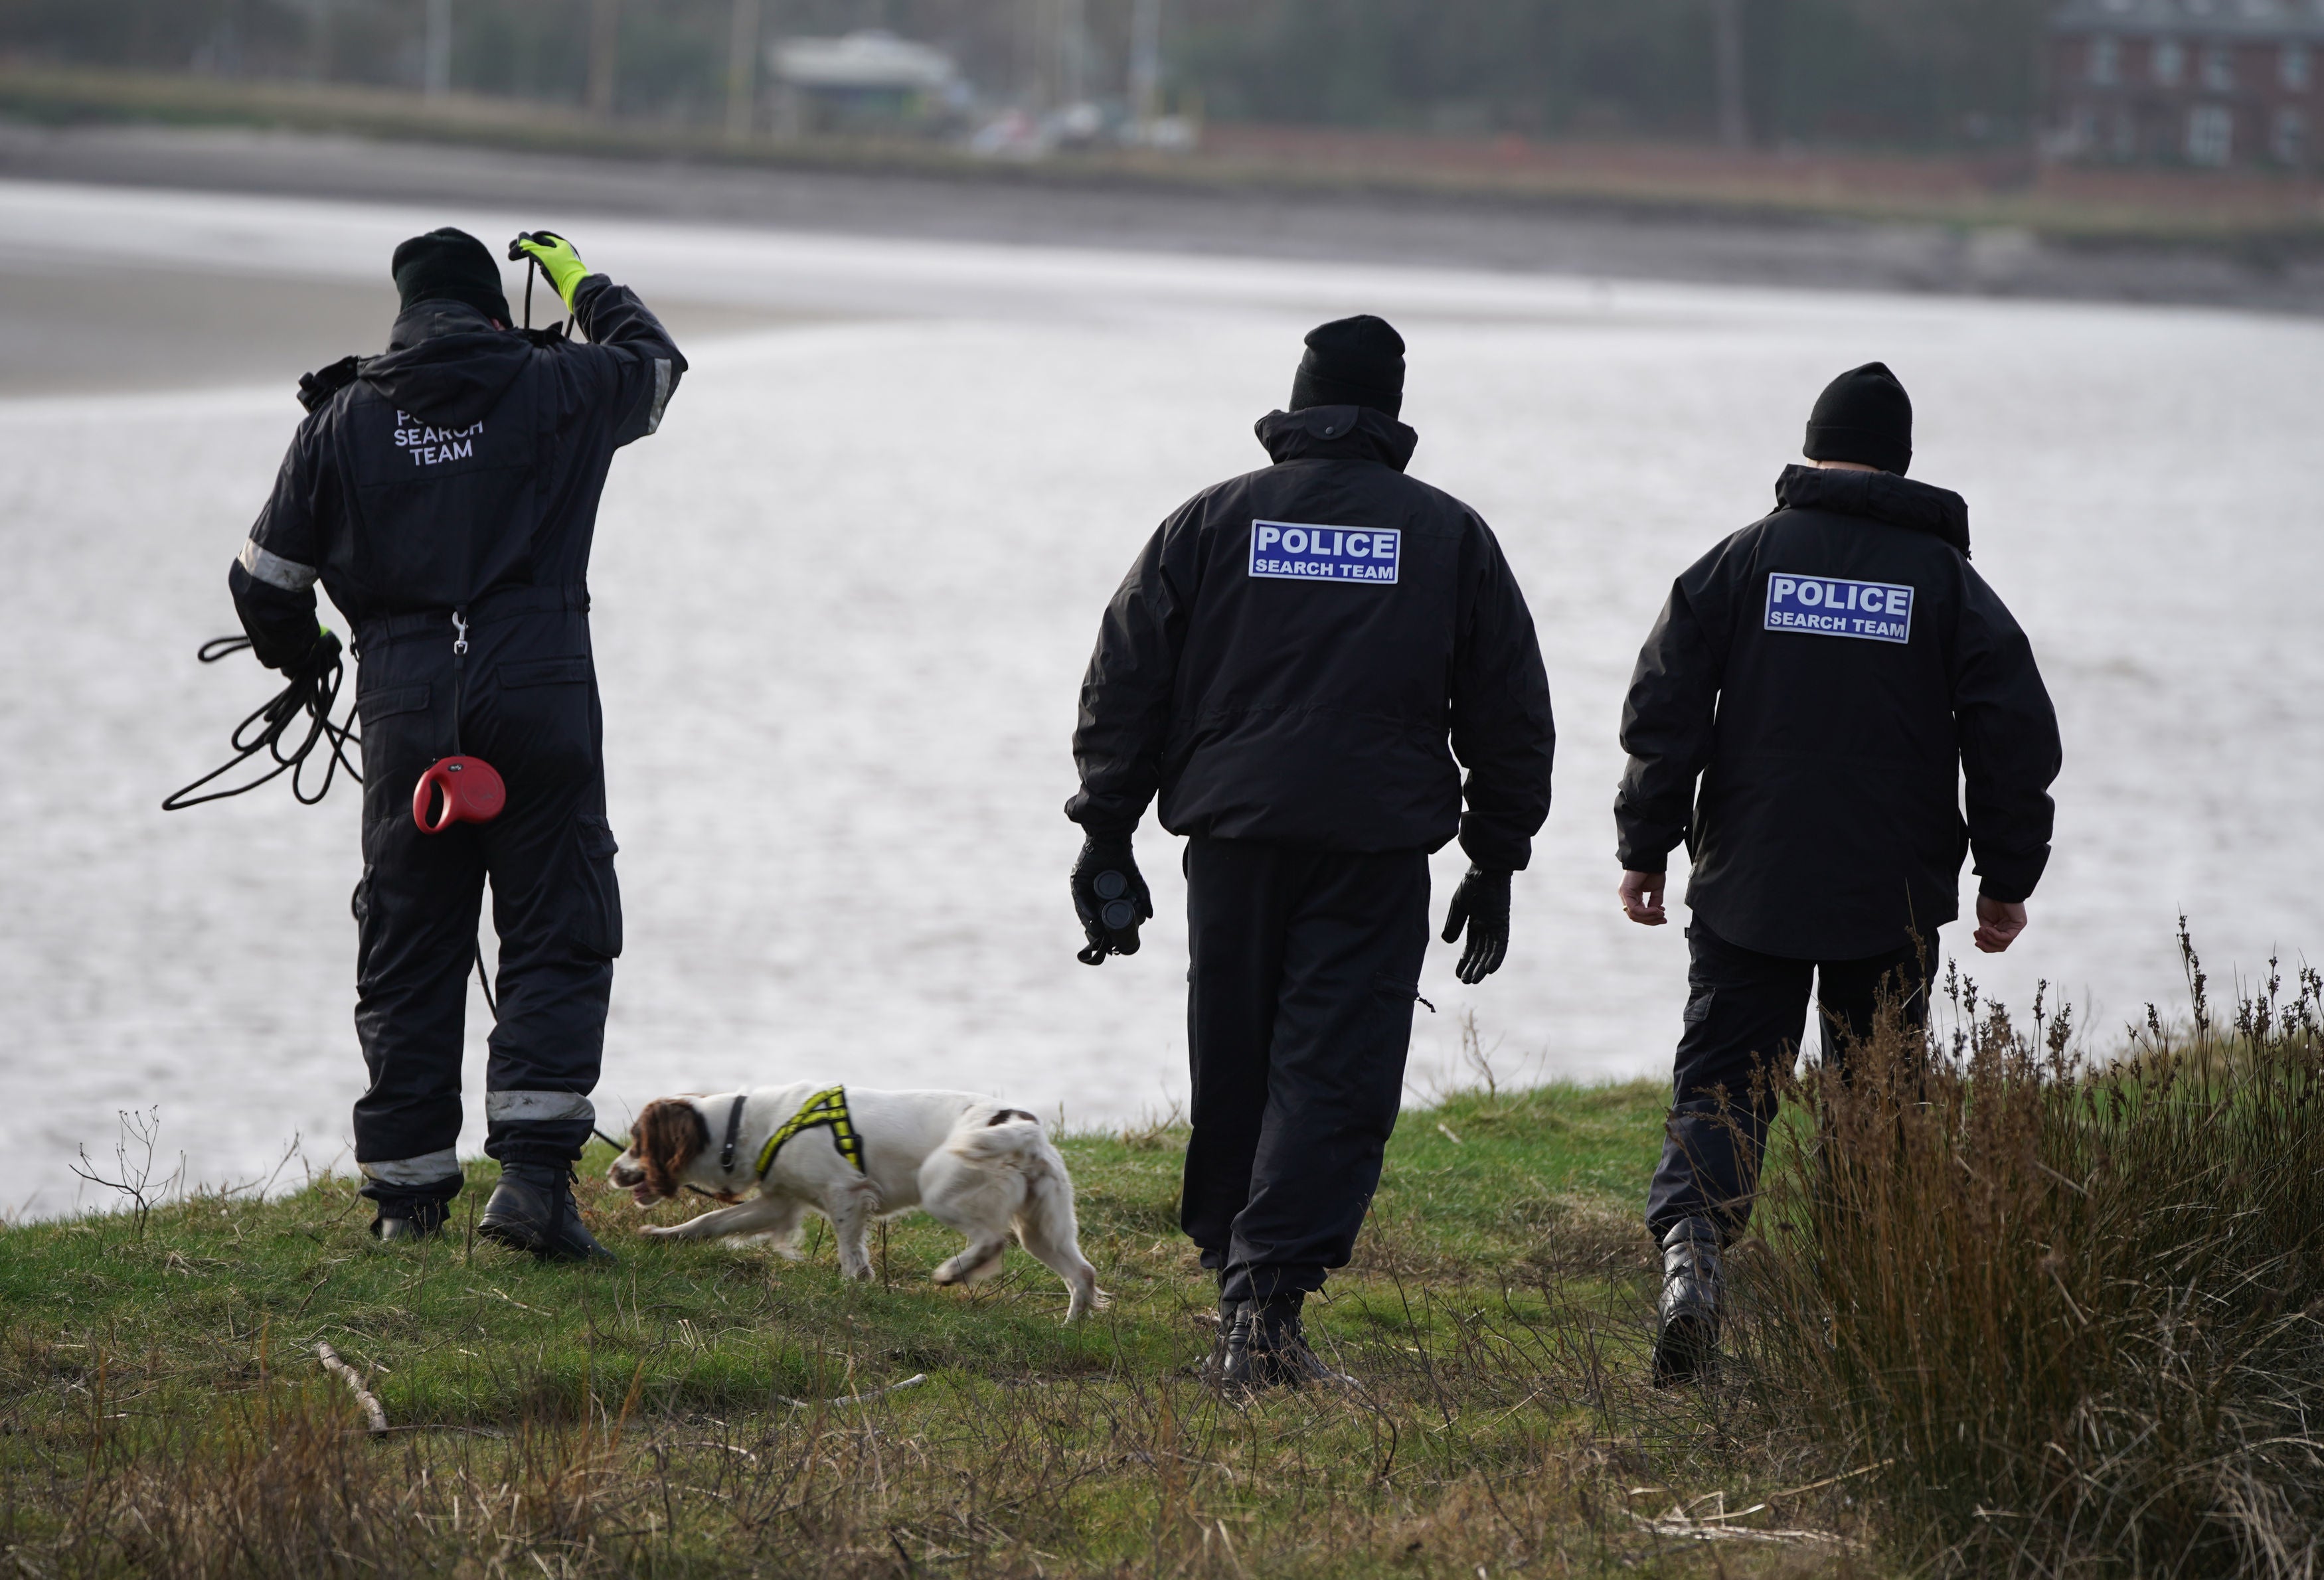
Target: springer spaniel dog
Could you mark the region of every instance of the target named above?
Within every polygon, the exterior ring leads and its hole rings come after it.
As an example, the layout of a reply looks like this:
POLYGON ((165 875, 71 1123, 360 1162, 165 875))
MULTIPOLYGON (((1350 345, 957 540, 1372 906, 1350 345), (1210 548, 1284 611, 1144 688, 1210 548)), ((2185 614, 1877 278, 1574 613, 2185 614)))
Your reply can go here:
POLYGON ((969 1241, 931 1275, 937 1285, 973 1282, 998 1271, 1011 1232, 1027 1252, 1063 1278, 1070 1292, 1067 1323, 1109 1303, 1079 1245, 1074 1189, 1062 1159, 1033 1114, 963 1092, 875 1090, 806 1083, 735 1092, 657 1098, 641 1108, 607 1178, 645 1208, 689 1188, 729 1204, 677 1226, 644 1228, 647 1236, 676 1239, 767 1236, 792 1258, 805 1213, 818 1211, 833 1223, 843 1276, 868 1281, 873 1273, 864 1241, 872 1221, 918 1208, 969 1241))

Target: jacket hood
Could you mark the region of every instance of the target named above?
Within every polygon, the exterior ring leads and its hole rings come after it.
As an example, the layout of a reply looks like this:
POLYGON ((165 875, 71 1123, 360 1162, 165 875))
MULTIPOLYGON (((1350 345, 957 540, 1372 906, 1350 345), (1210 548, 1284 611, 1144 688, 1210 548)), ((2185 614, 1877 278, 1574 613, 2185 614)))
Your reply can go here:
POLYGON ((1970 552, 1967 501, 1960 494, 1891 473, 1859 472, 1792 464, 1786 467, 1775 485, 1778 509, 1813 510, 1877 520, 1936 536, 1967 558, 1970 552))
POLYGON ((531 345, 520 335, 493 328, 490 319, 475 308, 448 299, 417 302, 399 316, 392 331, 387 353, 362 363, 359 377, 401 409, 452 426, 464 426, 485 418, 523 371, 531 354, 531 345))
POLYGON ((1416 446, 1418 436, 1415 429, 1373 409, 1355 406, 1320 406, 1290 412, 1277 410, 1259 419, 1254 430, 1276 464, 1302 459, 1343 459, 1372 461, 1403 473, 1416 446))

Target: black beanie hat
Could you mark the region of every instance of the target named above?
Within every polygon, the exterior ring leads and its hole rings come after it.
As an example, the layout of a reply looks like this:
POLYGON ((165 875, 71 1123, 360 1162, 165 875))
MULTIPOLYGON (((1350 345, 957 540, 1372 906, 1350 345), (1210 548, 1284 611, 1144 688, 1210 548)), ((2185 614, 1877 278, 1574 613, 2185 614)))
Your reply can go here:
POLYGON ((1887 366, 1876 361, 1840 375, 1820 395, 1807 424, 1804 453, 1809 459, 1859 463, 1900 475, 1907 472, 1912 456, 1913 409, 1909 396, 1887 366))
POLYGON ((1306 350, 1295 378, 1290 404, 1293 411, 1318 406, 1353 405, 1372 408, 1394 418, 1399 414, 1405 374, 1405 343, 1396 330, 1380 317, 1364 314, 1321 325, 1305 336, 1306 350))
POLYGON ((446 227, 405 241, 397 247, 392 258, 392 273, 405 310, 420 301, 447 299, 465 303, 505 325, 513 321, 502 286, 499 268, 491 253, 479 240, 457 229, 446 227))

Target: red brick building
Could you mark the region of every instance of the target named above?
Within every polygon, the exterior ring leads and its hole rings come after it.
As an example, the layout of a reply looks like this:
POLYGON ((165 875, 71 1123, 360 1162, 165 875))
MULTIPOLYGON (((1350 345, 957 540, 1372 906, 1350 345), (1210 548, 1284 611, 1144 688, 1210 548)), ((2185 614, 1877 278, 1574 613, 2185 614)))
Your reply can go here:
POLYGON ((2051 150, 2061 157, 2095 161, 2318 169, 2319 122, 2324 122, 2324 0, 2067 0, 2051 21, 2049 89, 2053 111, 2051 150))

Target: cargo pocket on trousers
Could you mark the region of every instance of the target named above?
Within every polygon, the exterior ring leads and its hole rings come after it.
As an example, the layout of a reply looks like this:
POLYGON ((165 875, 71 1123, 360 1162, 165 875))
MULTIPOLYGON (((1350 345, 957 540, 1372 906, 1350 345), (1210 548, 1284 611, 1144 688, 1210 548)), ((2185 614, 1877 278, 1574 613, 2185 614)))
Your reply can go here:
POLYGON ((586 813, 577 819, 576 843, 576 912, 573 939, 586 951, 609 959, 620 957, 623 943, 621 900, 613 859, 619 849, 605 816, 586 813))
POLYGON ((401 714, 427 711, 431 700, 430 687, 425 684, 382 689, 358 696, 356 709, 361 723, 367 729, 388 718, 401 714))
POLYGON ((1394 1013, 1410 1018, 1415 1004, 1425 1006, 1433 1015, 1435 1006, 1419 996, 1417 981, 1404 980, 1389 973, 1382 972, 1372 975, 1372 989, 1376 999, 1394 1013))

